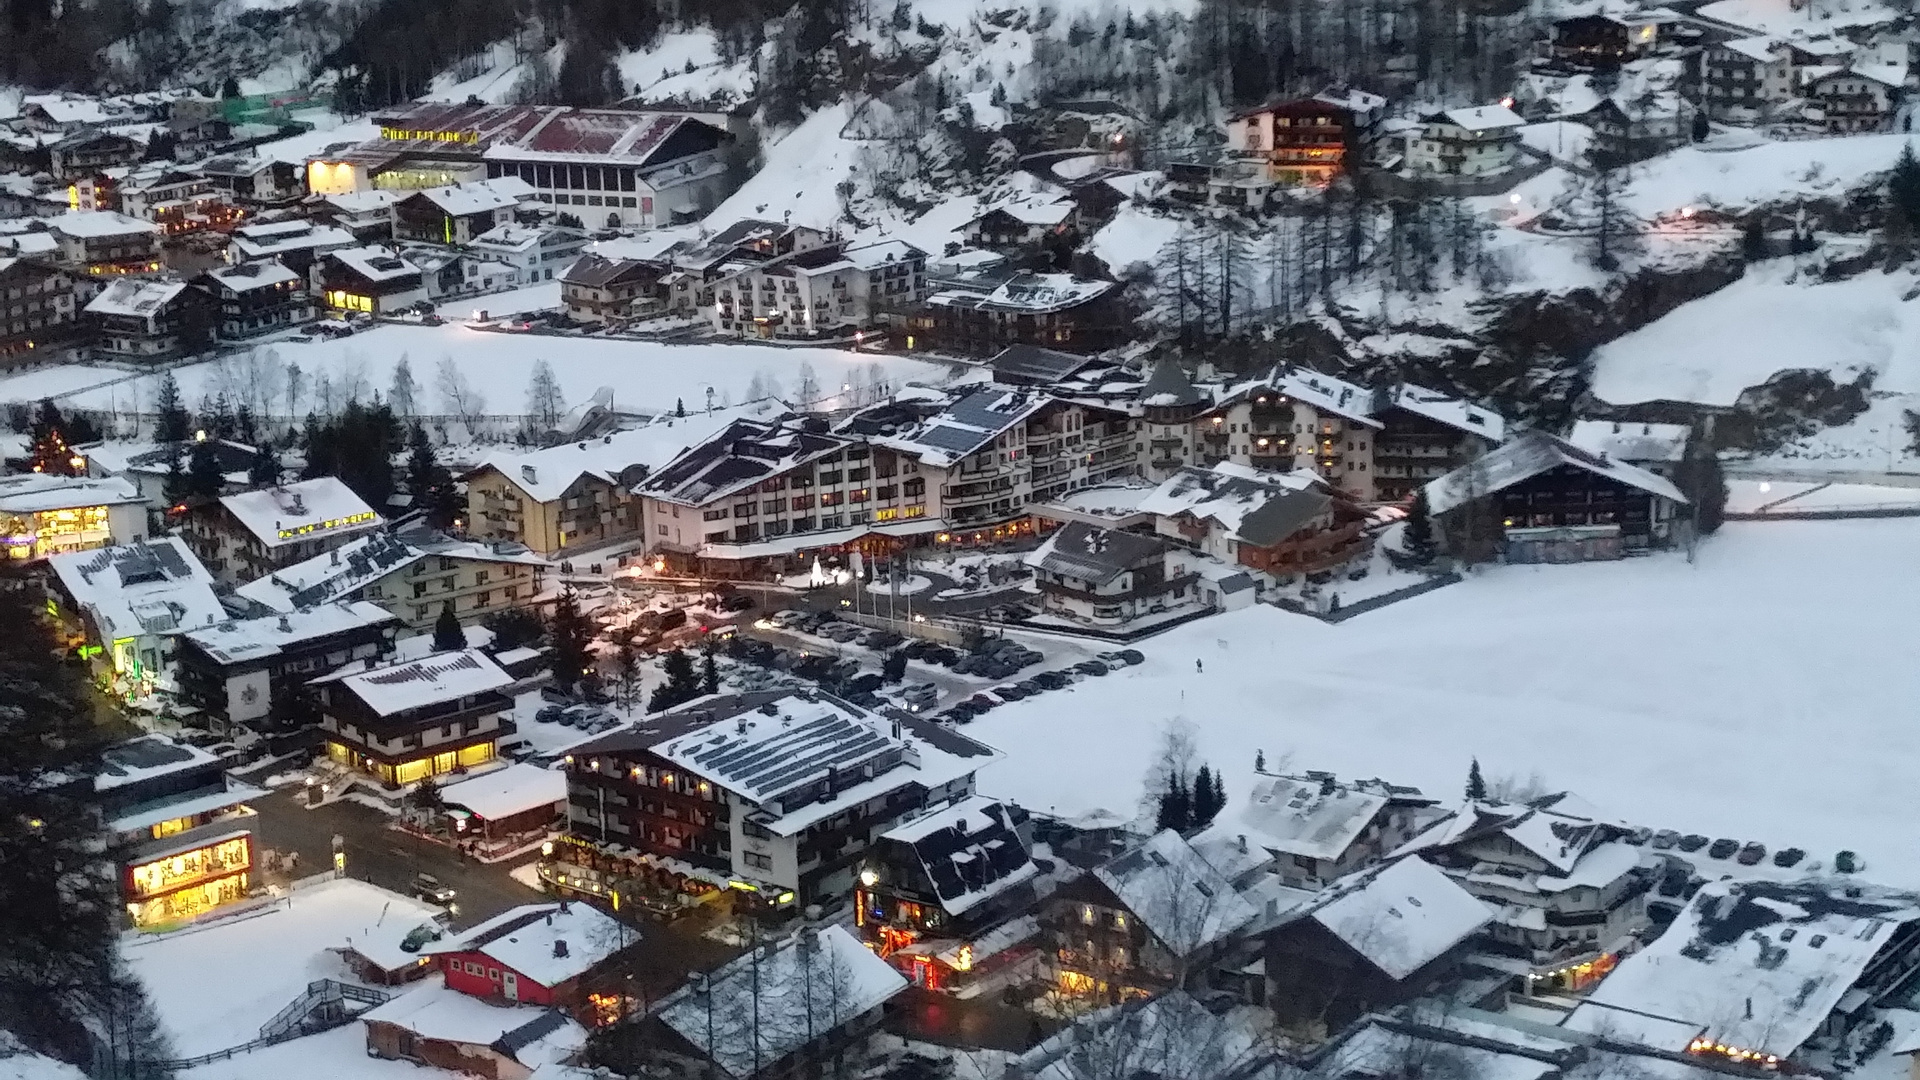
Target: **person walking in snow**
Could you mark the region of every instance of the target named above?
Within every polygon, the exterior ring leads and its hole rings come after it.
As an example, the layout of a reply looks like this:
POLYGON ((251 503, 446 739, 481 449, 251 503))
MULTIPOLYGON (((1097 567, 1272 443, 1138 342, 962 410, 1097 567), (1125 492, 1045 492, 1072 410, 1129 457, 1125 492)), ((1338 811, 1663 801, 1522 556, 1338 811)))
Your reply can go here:
POLYGON ((1203 673, 1203 661, 1196 657, 1196 673, 1203 673))

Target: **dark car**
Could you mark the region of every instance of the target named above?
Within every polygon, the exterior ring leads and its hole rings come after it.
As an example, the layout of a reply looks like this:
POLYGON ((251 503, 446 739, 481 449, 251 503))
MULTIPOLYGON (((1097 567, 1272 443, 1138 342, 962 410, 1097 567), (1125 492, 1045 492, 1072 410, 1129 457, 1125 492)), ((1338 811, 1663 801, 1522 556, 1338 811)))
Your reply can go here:
POLYGON ((1129 648, 1115 651, 1115 655, 1130 666, 1135 666, 1144 662, 1144 654, 1138 650, 1129 648))
POLYGON ((1709 844, 1709 838, 1700 834, 1687 834, 1678 841, 1677 846, 1681 851, 1691 853, 1699 850, 1709 844))
POLYGON ((1102 677, 1108 673, 1109 669, 1105 664, 1095 660, 1087 660, 1073 666, 1073 670, 1089 676, 1102 677))
POLYGON ((871 693, 877 691, 883 684, 882 676, 876 673, 868 673, 853 677, 845 683, 846 690, 851 693, 871 693))
POLYGON ((1657 850, 1670 850, 1678 843, 1680 836, 1674 829, 1661 829, 1652 834, 1650 846, 1657 850))
POLYGON ((993 693, 1005 700, 1016 701, 1032 696, 1033 692, 1023 686, 1015 684, 1010 684, 994 688, 993 693))
POLYGON ((1646 827, 1638 827, 1622 839, 1627 843, 1634 846, 1644 846, 1653 834, 1651 829, 1646 827))
POLYGON ((420 873, 413 880, 410 891, 411 895, 421 900, 457 911, 454 903, 457 895, 456 890, 431 875, 420 873))
POLYGON ((1806 852, 1802 849, 1795 847, 1789 847, 1775 852, 1772 860, 1775 865, 1783 867, 1791 867, 1804 859, 1806 852))
POLYGON ((1044 683, 1037 676, 1022 681, 1016 685, 1025 690, 1031 695, 1036 695, 1053 688, 1044 683))
POLYGON ((942 645, 934 645, 926 650, 923 656, 926 661, 943 666, 953 666, 960 658, 960 652, 950 647, 942 645))
POLYGON ((1716 859, 1725 859, 1731 857, 1739 850, 1740 844, 1737 840, 1726 838, 1720 838, 1713 841, 1707 852, 1710 857, 1716 859))
POLYGON ((1062 671, 1047 671, 1033 677, 1032 681, 1049 690, 1056 690, 1065 688, 1073 682, 1071 675, 1062 671))
POLYGON ((558 704, 549 704, 542 707, 536 711, 535 716, 536 721, 550 723, 559 720, 566 707, 558 704))
POLYGON ((916 639, 906 644, 903 650, 908 659, 926 659, 930 650, 935 647, 934 643, 924 639, 916 639))
POLYGON ((1740 848, 1736 859, 1740 864, 1750 866, 1758 864, 1765 858, 1767 851, 1765 846, 1757 842, 1748 842, 1740 848))
POLYGON ((722 599, 718 606, 719 610, 725 612, 735 612, 748 610, 755 606, 755 601, 752 596, 744 593, 735 593, 722 599))
POLYGON ((552 704, 567 705, 575 703, 575 697, 566 691, 551 685, 541 687, 540 693, 541 699, 552 704))
POLYGON ((998 706, 999 702, 983 693, 977 693, 963 701, 978 713, 989 711, 998 706))
POLYGON ((890 649, 902 643, 905 639, 902 635, 890 630, 876 630, 869 634, 862 643, 868 647, 879 650, 890 649))

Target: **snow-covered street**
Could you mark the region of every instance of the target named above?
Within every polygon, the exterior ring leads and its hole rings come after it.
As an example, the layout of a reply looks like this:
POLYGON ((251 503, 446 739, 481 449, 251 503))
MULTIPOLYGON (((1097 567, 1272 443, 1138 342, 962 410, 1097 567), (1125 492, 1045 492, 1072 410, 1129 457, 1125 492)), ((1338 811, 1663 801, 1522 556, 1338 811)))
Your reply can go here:
POLYGON ((1067 816, 1102 807, 1131 817, 1162 729, 1174 719, 1193 723, 1201 757, 1224 770, 1230 798, 1244 798, 1260 751, 1270 769, 1319 769, 1419 786, 1442 800, 1457 799, 1473 756, 1490 777, 1574 789, 1602 808, 1636 823, 1806 848, 1822 859, 1845 847, 1864 854, 1876 881, 1920 887, 1920 846, 1907 824, 1920 806, 1909 777, 1920 739, 1908 718, 1920 686, 1906 632, 1920 589, 1911 569, 1920 520, 1732 524, 1703 546, 1695 566, 1676 553, 1627 562, 1487 569, 1458 584, 1334 626, 1264 606, 1204 620, 1142 644, 1147 664, 988 713, 967 730, 1008 753, 980 776, 981 791, 1067 816))

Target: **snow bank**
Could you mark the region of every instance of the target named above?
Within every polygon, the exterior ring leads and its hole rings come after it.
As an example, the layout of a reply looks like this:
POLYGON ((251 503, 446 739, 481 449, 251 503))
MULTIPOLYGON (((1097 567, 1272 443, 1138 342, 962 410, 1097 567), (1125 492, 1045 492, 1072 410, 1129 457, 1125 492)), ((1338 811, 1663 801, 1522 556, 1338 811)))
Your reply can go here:
POLYGON ((1130 203, 1121 206, 1110 223, 1095 234, 1088 246, 1089 252, 1106 263, 1110 272, 1117 274, 1133 263, 1142 262, 1154 265, 1160 261, 1160 252, 1175 239, 1181 228, 1181 220, 1152 213, 1130 203))
POLYGON ((340 957, 329 949, 346 946, 353 937, 398 919, 413 927, 431 919, 435 909, 354 879, 325 882, 293 893, 265 912, 162 935, 131 938, 121 947, 128 964, 144 984, 179 1057, 192 1056, 244 1043, 258 1036, 259 1027, 302 994, 310 981, 328 978, 354 981, 340 957))
POLYGON ((419 1080, 424 1074, 411 1062, 372 1057, 366 1050, 366 1029, 361 1023, 355 1022, 331 1031, 286 1042, 177 1073, 177 1080, 258 1080, 264 1076, 279 1080, 339 1080, 348 1076, 358 1080, 419 1080))
POLYGON ((1718 0, 1700 7, 1697 13, 1703 17, 1722 20, 1750 28, 1759 33, 1784 36, 1818 34, 1844 27, 1884 23, 1900 17, 1900 9, 1872 0, 1823 0, 1816 4, 1807 4, 1797 11, 1790 0, 1718 0))
POLYGON ((1177 717, 1195 725, 1199 758, 1224 771, 1231 801, 1246 797, 1257 751, 1271 768, 1324 769, 1418 785, 1437 797, 1457 796, 1473 755, 1491 777, 1538 775, 1545 785, 1576 788, 1593 802, 1635 822, 1806 848, 1824 859, 1840 848, 1860 850, 1887 884, 1920 887, 1920 840, 1902 825, 1920 811, 1908 765, 1920 751, 1920 733, 1906 720, 1920 683, 1906 639, 1920 585, 1910 566, 1920 520, 1734 523, 1703 546, 1696 565, 1675 554, 1611 564, 1492 568, 1457 584, 1335 626, 1264 607, 1208 618, 1142 644, 1147 663, 983 715, 968 732, 1009 755, 980 773, 981 793, 1068 816, 1102 808, 1132 816, 1162 727, 1177 717), (1076 783, 1060 784, 1062 762, 1072 763, 1076 783))
POLYGON ((623 81, 642 100, 654 102, 673 100, 738 103, 751 96, 757 86, 751 54, 729 64, 722 61, 717 34, 710 28, 704 27, 664 34, 647 49, 624 51, 615 62, 623 81))
POLYGON ((1741 391, 1787 368, 1817 368, 1831 372, 1837 381, 1851 381, 1865 370, 1877 372, 1876 391, 1920 392, 1920 305, 1901 298, 1916 285, 1912 275, 1872 272, 1841 282, 1791 281, 1792 261, 1783 259, 1757 264, 1742 279, 1713 294, 1684 305, 1651 324, 1600 347, 1594 355, 1594 394, 1604 401, 1619 404, 1665 399, 1731 406, 1741 391))
MULTIPOLYGON (((291 411, 298 416, 315 407, 318 379, 327 375, 342 403, 355 387, 363 400, 390 387, 394 364, 404 356, 422 389, 418 409, 429 414, 451 412, 437 386, 437 369, 450 357, 466 380, 484 396, 486 414, 511 415, 525 412, 526 393, 535 360, 549 361, 568 403, 583 402, 602 386, 613 388, 615 406, 625 411, 664 412, 683 402, 687 409, 705 408, 709 387, 716 405, 745 401, 755 376, 790 393, 797 387, 801 365, 810 364, 823 388, 858 384, 871 366, 878 365, 895 388, 912 381, 943 382, 949 366, 906 357, 822 348, 793 348, 733 343, 682 345, 486 331, 452 321, 438 327, 390 324, 343 339, 272 343, 276 371, 297 363, 303 374, 303 397, 291 411)), ((233 399, 266 403, 275 414, 287 414, 282 377, 253 378, 244 359, 202 363, 173 370, 188 405, 224 390, 233 399)), ((87 409, 151 408, 159 386, 159 375, 140 375, 101 385, 86 375, 74 383, 94 388, 60 393, 61 400, 87 409)), ((52 369, 0 378, 0 401, 35 400, 50 393, 52 369)), ((498 311, 496 296, 455 305, 455 311, 483 306, 498 311)))
POLYGON ((707 221, 716 231, 746 218, 770 218, 823 229, 832 228, 841 218, 838 184, 852 176, 857 144, 840 136, 849 115, 845 104, 836 104, 813 114, 785 136, 765 147, 765 163, 758 173, 708 215, 707 221))
POLYGON ((1812 140, 1770 141, 1740 149, 1724 150, 1684 146, 1634 168, 1624 203, 1644 219, 1672 212, 1689 205, 1737 210, 1795 199, 1838 198, 1876 174, 1889 170, 1908 137, 1900 134, 1870 134, 1812 140))

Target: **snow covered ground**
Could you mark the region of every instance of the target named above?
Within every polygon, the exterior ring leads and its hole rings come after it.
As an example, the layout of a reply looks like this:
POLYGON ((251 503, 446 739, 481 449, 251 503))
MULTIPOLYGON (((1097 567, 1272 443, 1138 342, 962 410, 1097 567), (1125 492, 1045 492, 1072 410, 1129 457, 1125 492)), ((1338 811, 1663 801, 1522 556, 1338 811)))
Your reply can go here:
POLYGON ((1674 212, 1687 205, 1739 210, 1765 203, 1786 203, 1796 199, 1840 199, 1850 189, 1891 168, 1908 136, 1900 134, 1868 134, 1812 140, 1764 141, 1741 149, 1683 146, 1634 168, 1624 203, 1638 214, 1648 218, 1674 212))
POLYGON ((1638 823, 1804 847, 1825 859, 1843 847, 1863 853, 1877 881, 1920 887, 1920 842, 1906 825, 1920 809, 1911 774, 1920 737, 1908 718, 1920 684, 1906 633, 1920 594, 1911 566, 1920 520, 1734 523, 1702 547, 1697 565, 1673 554, 1614 564, 1491 568, 1463 582, 1333 626, 1264 606, 1202 620, 1141 644, 1147 663, 987 713, 967 730, 1008 754, 980 774, 980 791, 1067 816, 1101 808, 1132 816, 1162 731, 1171 720, 1193 724, 1201 758, 1224 770, 1230 801, 1245 797, 1257 751, 1271 768, 1320 769, 1420 786, 1436 798, 1455 799, 1474 755, 1490 778, 1511 777, 1576 789, 1593 803, 1638 823), (1070 763, 1074 783, 1060 784, 1063 763, 1070 763))
POLYGON ((650 102, 685 101, 736 104, 751 96, 757 86, 752 55, 744 56, 732 63, 723 63, 718 36, 711 28, 702 27, 664 34, 646 49, 626 51, 615 61, 622 79, 640 99, 650 102))
MULTIPOLYGON (((311 981, 328 978, 354 981, 338 954, 328 951, 378 927, 390 932, 401 922, 407 930, 430 919, 436 910, 361 881, 348 879, 323 883, 294 892, 266 911, 167 934, 130 938, 121 950, 133 971, 144 983, 179 1056, 194 1056, 246 1042, 257 1036, 259 1027, 301 995, 311 981)), ((234 1077, 276 1075, 269 1072, 233 1073, 234 1077)))
POLYGON ((1594 354, 1594 394, 1605 401, 1619 404, 1664 399, 1730 406, 1743 389, 1762 383, 1779 370, 1813 367, 1831 372, 1837 381, 1851 381, 1867 369, 1878 373, 1873 389, 1892 393, 1920 393, 1920 302, 1904 299, 1917 285, 1913 274, 1870 272, 1845 281, 1822 283, 1813 274, 1795 276, 1793 260, 1781 259, 1754 265, 1742 279, 1709 296, 1684 305, 1654 323, 1600 347, 1594 354))
POLYGON ((493 318, 557 308, 561 302, 561 282, 551 281, 504 292, 466 298, 439 305, 436 310, 442 317, 452 319, 467 319, 479 311, 485 311, 493 318))
POLYGON ((292 113, 293 119, 315 125, 312 131, 263 144, 256 150, 260 156, 304 165, 308 158, 335 144, 361 142, 378 136, 378 125, 369 119, 348 120, 328 110, 307 110, 292 113))
MULTIPOLYGON (((893 388, 915 381, 943 382, 956 366, 911 358, 819 348, 790 348, 733 343, 677 345, 482 331, 453 320, 440 327, 388 324, 344 339, 276 343, 255 354, 258 364, 241 357, 190 365, 173 371, 187 404, 224 390, 233 400, 253 402, 256 414, 302 415, 319 404, 321 375, 326 375, 338 407, 355 391, 364 401, 376 390, 386 395, 396 362, 404 356, 422 389, 421 412, 448 412, 437 382, 437 368, 447 360, 486 398, 480 413, 521 414, 534 361, 548 360, 570 405, 588 399, 599 387, 612 387, 617 408, 645 412, 705 408, 709 387, 716 405, 745 401, 756 377, 769 395, 792 394, 798 387, 802 365, 811 367, 824 393, 867 384, 876 365, 893 388), (297 363, 303 373, 302 398, 288 408, 284 370, 297 363)), ((161 377, 123 375, 106 369, 51 369, 0 377, 0 401, 31 401, 52 394, 81 407, 109 410, 151 409, 161 377)), ((452 305, 462 314, 476 307, 505 312, 516 294, 508 293, 452 305)), ((546 284, 522 293, 553 289, 546 284)))
POLYGON ((1843 27, 1883 23, 1900 17, 1901 8, 1873 0, 1819 0, 1815 3, 1797 5, 1787 0, 1717 0, 1698 9, 1698 15, 1723 20, 1753 29, 1758 33, 1778 35, 1803 35, 1827 33, 1843 27))
POLYGON ((339 1080, 349 1077, 359 1080, 422 1080, 421 1067, 410 1062, 370 1057, 366 1050, 366 1029, 360 1022, 354 1022, 331 1031, 286 1042, 177 1073, 177 1080, 339 1080))

